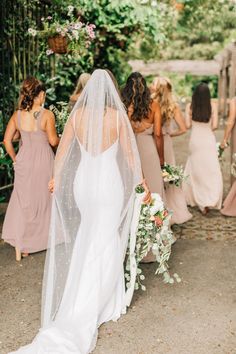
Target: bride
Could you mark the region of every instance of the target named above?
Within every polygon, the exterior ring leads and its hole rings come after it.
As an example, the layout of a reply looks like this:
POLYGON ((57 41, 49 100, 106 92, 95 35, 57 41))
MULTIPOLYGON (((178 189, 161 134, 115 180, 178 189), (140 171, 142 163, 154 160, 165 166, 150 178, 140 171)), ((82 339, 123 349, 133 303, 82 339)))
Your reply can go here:
MULTIPOLYGON (((128 303, 126 296, 123 265, 130 229, 135 191, 135 186, 141 182, 142 176, 139 157, 132 129, 111 75, 106 70, 96 70, 91 77, 69 117, 58 150, 55 163, 53 203, 49 241, 44 274, 42 310, 42 327, 33 342, 13 353, 24 354, 88 354, 95 348, 98 328, 102 323, 112 320, 116 321, 125 310, 128 303)), ((146 201, 150 197, 146 189, 146 201)))

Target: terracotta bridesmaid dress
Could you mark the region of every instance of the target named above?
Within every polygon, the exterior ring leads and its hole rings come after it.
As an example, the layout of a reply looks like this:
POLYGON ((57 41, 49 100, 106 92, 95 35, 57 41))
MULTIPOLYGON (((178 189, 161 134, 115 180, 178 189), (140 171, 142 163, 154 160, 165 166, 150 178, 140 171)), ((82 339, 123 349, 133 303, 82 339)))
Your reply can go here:
POLYGON ((147 184, 149 188, 152 193, 158 193, 162 198, 165 202, 165 196, 164 187, 161 168, 160 161, 153 133, 153 123, 149 128, 140 133, 135 134, 141 162, 143 173, 145 177, 147 184))
POLYGON ((54 159, 54 154, 48 141, 47 134, 41 128, 41 120, 43 113, 43 108, 37 120, 37 131, 26 131, 21 128, 21 110, 18 111, 18 126, 21 136, 22 144, 16 157, 15 170, 15 175, 14 188, 10 200, 6 214, 3 227, 2 237, 4 241, 19 249, 21 252, 30 253, 41 251, 47 248, 48 235, 51 209, 51 196, 48 190, 48 181, 52 178, 54 159))
MULTIPOLYGON (((165 190, 166 204, 169 210, 172 210, 173 214, 171 220, 171 224, 181 224, 186 222, 192 218, 192 214, 188 210, 186 201, 184 193, 181 186, 179 187, 168 185, 165 190)), ((172 130, 171 123, 165 122, 162 129, 163 134, 164 138, 164 154, 166 163, 175 166, 176 164, 172 138, 170 134, 172 130)))

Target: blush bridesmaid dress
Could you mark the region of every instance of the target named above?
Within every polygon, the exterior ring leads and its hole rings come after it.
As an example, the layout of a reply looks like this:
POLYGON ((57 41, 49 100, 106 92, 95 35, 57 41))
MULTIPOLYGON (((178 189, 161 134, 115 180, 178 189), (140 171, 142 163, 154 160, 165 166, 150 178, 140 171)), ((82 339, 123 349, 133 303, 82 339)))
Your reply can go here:
POLYGON ((185 169, 185 175, 189 177, 186 182, 184 182, 183 187, 188 206, 189 205, 193 207, 198 206, 201 211, 204 212, 205 208, 217 209, 221 209, 223 192, 223 182, 221 170, 219 162, 215 136, 212 129, 212 117, 208 123, 198 122, 192 120, 192 127, 189 145, 189 155, 185 169))
POLYGON ((41 121, 44 109, 42 109, 37 120, 37 130, 33 131, 26 131, 21 128, 21 113, 20 109, 17 116, 18 126, 21 136, 22 144, 16 157, 14 186, 6 214, 3 226, 2 237, 4 241, 17 248, 23 253, 32 253, 44 250, 47 248, 48 235, 51 209, 51 196, 48 190, 48 183, 52 177, 53 173, 54 154, 48 141, 47 134, 41 128, 41 121))

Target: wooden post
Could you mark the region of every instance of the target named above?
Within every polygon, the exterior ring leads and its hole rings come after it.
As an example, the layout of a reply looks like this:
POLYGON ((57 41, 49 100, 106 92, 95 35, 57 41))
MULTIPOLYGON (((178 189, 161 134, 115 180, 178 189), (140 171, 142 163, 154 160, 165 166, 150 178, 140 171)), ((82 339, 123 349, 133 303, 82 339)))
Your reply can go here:
POLYGON ((232 50, 231 59, 230 76, 229 96, 229 98, 233 98, 235 96, 236 86, 236 48, 234 45, 234 48, 232 50))
POLYGON ((224 119, 226 117, 227 105, 227 70, 226 57, 224 56, 223 60, 222 77, 222 115, 224 119))

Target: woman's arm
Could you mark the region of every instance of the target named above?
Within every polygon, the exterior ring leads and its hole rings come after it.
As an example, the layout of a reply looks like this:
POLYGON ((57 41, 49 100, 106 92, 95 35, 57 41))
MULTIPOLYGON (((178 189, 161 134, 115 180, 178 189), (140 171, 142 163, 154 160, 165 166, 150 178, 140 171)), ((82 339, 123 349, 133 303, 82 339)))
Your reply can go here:
MULTIPOLYGON (((67 122, 64 128, 63 134, 59 144, 55 158, 54 167, 53 177, 49 182, 48 187, 50 192, 53 193, 55 188, 55 178, 57 186, 59 186, 61 179, 61 174, 68 151, 70 148, 72 143, 75 138, 75 133, 72 120, 73 118, 74 117, 70 117, 67 122)), ((76 111, 74 115, 75 117, 76 113, 76 111)))
POLYGON ((236 116, 236 101, 234 97, 230 102, 229 115, 226 125, 223 141, 222 140, 221 147, 224 148, 227 144, 227 142, 231 134, 233 128, 235 124, 236 116))
POLYGON ((212 104, 212 111, 211 122, 211 126, 212 130, 216 130, 218 127, 218 110, 216 104, 212 104))
POLYGON ((186 105, 185 116, 185 124, 187 129, 190 129, 192 125, 192 113, 190 103, 186 105))
POLYGON ((47 137, 48 135, 48 140, 51 146, 56 147, 59 143, 60 140, 57 134, 55 124, 55 117, 52 111, 47 111, 46 129, 47 137))
POLYGON ((160 108, 159 104, 156 103, 155 105, 154 118, 154 137, 156 144, 157 149, 160 161, 160 165, 163 166, 164 164, 164 141, 162 131, 162 120, 160 108))
POLYGON ((185 133, 186 133, 187 129, 182 113, 178 104, 175 109, 174 116, 174 118, 178 126, 178 128, 177 130, 172 132, 170 136, 172 137, 179 136, 185 133))
POLYGON ((15 161, 16 155, 12 142, 14 139, 15 134, 16 136, 17 131, 16 120, 17 112, 15 112, 10 119, 7 126, 4 137, 4 141, 3 141, 7 152, 13 161, 14 163, 15 161))

